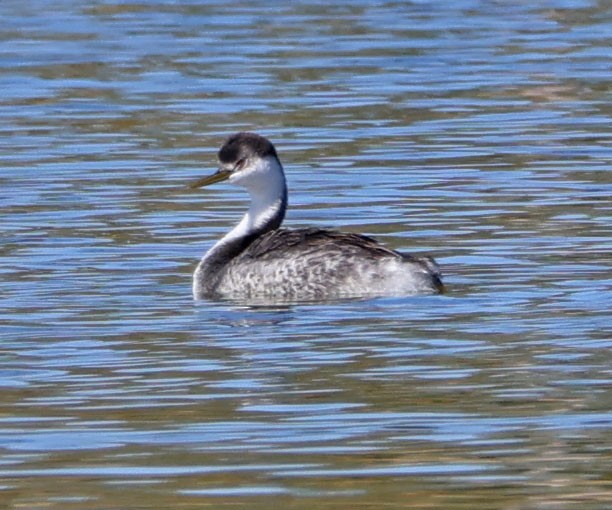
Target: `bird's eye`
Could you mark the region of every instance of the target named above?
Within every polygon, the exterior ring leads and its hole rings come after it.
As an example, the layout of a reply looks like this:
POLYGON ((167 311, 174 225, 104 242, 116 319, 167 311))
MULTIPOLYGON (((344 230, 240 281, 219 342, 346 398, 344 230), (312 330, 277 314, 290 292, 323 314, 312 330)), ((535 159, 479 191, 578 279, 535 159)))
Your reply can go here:
POLYGON ((246 162, 246 158, 241 158, 236 164, 234 168, 234 171, 236 171, 240 170, 245 166, 246 162))

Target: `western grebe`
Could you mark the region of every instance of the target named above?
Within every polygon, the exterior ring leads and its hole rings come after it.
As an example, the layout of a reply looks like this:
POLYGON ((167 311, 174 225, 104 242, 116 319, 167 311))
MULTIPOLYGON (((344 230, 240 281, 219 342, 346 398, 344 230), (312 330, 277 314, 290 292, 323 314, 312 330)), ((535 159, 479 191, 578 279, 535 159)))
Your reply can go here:
POLYGON ((208 297, 247 298, 278 300, 310 300, 374 296, 392 296, 441 292, 443 288, 439 268, 432 258, 409 255, 388 249, 370 238, 360 235, 316 228, 280 229, 287 206, 287 188, 283 169, 274 146, 269 140, 255 133, 241 132, 229 137, 219 151, 220 169, 214 174, 200 179, 189 186, 196 188, 225 180, 245 188, 251 197, 250 207, 240 222, 205 254, 196 268, 193 278, 193 294, 196 299, 208 297))

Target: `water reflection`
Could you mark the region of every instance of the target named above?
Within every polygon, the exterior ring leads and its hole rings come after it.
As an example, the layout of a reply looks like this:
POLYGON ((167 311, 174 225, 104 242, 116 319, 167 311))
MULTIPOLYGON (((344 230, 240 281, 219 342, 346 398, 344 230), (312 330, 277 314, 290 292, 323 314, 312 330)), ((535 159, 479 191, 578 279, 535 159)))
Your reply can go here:
POLYGON ((215 4, 54 3, 35 1, 0 5, 2 20, 0 162, 0 273, 1 501, 6 508, 199 508, 203 505, 341 507, 490 508, 608 509, 610 429, 610 290, 609 151, 603 131, 609 125, 607 7, 597 2, 554 1, 545 7, 530 4, 354 2, 350 5, 241 3, 215 4), (192 302, 189 281, 197 259, 239 216, 247 198, 229 187, 190 194, 184 185, 212 168, 221 138, 242 129, 260 131, 281 147, 291 192, 288 225, 318 225, 371 234, 394 249, 432 253, 444 268, 447 295, 264 307, 224 302, 192 302))

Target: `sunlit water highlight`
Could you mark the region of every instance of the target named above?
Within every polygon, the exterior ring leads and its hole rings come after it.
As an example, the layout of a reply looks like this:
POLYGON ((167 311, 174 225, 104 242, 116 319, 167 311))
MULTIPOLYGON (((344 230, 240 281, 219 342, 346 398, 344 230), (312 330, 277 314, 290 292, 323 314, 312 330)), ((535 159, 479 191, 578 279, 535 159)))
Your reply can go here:
POLYGON ((0 384, 3 396, 0 417, 0 503, 7 508, 95 509, 236 507, 281 508, 610 509, 612 299, 609 54, 610 11, 603 3, 557 0, 546 5, 462 2, 437 3, 352 2, 350 6, 317 3, 155 3, 3 2, 0 65, 0 260, 0 384), (184 185, 214 168, 216 151, 226 134, 247 128, 273 139, 286 166, 291 194, 287 225, 321 225, 370 234, 399 250, 434 255, 444 269, 447 295, 264 307, 228 302, 192 302, 189 281, 198 257, 243 213, 247 198, 229 185, 192 193, 184 185))

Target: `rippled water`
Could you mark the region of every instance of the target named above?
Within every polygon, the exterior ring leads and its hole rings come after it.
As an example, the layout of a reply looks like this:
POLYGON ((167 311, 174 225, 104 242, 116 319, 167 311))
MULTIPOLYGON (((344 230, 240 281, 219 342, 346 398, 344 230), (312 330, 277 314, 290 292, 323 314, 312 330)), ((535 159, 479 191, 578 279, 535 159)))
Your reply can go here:
POLYGON ((611 316, 612 288, 610 100, 610 8, 603 2, 553 0, 549 2, 353 2, 349 4, 249 2, 49 2, 33 1, 0 3, 0 261, 0 505, 4 508, 91 509, 239 507, 280 508, 608 509, 612 506, 611 316), (227 133, 253 129, 273 139, 286 167, 291 192, 289 226, 324 225, 373 235, 393 248, 434 255, 444 268, 447 295, 269 307, 219 302, 192 302, 190 275, 202 252, 238 219, 246 204, 243 193, 225 185, 193 193, 184 184, 214 169, 216 151, 227 133))

